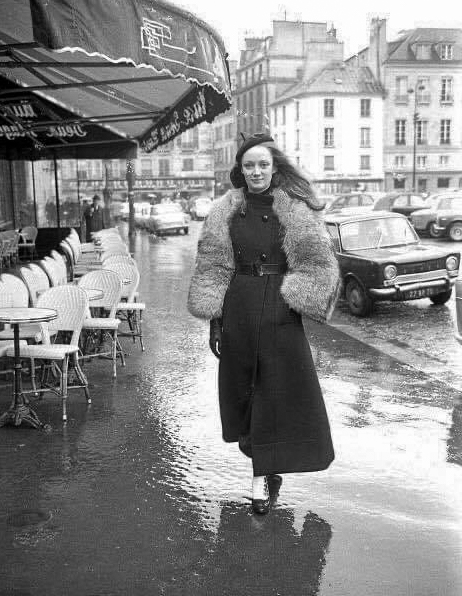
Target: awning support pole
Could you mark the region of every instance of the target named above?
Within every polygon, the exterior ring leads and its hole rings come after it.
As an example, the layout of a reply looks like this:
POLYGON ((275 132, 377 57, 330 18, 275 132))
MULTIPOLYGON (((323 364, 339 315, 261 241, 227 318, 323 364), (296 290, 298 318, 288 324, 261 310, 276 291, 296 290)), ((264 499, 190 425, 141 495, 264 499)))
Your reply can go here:
POLYGON ((58 165, 55 153, 53 157, 54 169, 55 192, 56 205, 57 225, 58 231, 61 227, 60 222, 60 209, 59 192, 58 169, 58 165))
POLYGON ((128 233, 129 237, 134 236, 135 230, 134 205, 134 189, 136 176, 135 171, 135 167, 134 160, 127 158, 126 163, 126 175, 128 195, 129 213, 129 228, 128 233))

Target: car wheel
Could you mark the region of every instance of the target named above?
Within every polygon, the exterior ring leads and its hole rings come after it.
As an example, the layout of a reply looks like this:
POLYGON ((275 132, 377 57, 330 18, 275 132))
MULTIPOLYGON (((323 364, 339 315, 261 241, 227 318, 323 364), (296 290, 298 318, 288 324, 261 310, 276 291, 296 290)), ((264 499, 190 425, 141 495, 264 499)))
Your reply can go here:
POLYGON ((453 222, 449 228, 448 234, 450 239, 454 241, 462 241, 462 222, 453 222))
POLYGON ((363 317, 368 316, 372 311, 374 302, 367 294, 364 288, 355 280, 349 280, 346 286, 345 294, 348 305, 352 314, 356 316, 363 317))
POLYGON ((436 229, 436 222, 432 222, 429 226, 428 228, 429 234, 432 238, 438 238, 442 237, 444 232, 440 230, 436 229))
POLYGON ((451 297, 452 293, 452 289, 435 295, 430 297, 430 300, 436 305, 441 305, 446 303, 451 297))
POLYGON ((187 235, 189 233, 189 229, 188 227, 184 227, 183 230, 185 235, 187 235))

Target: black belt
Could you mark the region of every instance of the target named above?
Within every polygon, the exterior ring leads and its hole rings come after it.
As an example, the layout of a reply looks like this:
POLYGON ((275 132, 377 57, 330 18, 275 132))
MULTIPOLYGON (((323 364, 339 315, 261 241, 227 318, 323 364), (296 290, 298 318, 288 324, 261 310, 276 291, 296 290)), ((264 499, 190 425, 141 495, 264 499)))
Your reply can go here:
POLYGON ((257 276, 272 275, 283 274, 287 272, 287 268, 284 264, 262 263, 237 263, 236 268, 236 274, 257 276))

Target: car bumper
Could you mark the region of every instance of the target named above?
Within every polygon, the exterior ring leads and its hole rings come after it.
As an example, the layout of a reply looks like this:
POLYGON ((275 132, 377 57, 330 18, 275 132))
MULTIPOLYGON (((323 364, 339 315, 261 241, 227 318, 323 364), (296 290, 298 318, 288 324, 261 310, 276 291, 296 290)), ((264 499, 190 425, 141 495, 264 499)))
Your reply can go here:
POLYGON ((438 232, 445 232, 446 230, 446 226, 443 226, 443 227, 435 223, 433 226, 434 230, 438 232))
POLYGON ((438 279, 398 285, 387 288, 371 288, 367 291, 371 294, 371 296, 377 299, 388 299, 404 297, 407 292, 412 292, 418 290, 441 288, 441 292, 451 289, 455 283, 457 277, 451 278, 447 277, 438 279))

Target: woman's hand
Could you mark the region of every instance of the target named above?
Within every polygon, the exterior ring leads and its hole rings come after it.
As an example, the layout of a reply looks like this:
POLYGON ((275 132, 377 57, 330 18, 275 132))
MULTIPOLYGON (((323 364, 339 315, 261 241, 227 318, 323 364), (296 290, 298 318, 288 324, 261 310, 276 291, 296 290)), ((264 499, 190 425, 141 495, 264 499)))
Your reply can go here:
POLYGON ((210 320, 210 332, 209 345, 211 350, 216 357, 220 358, 221 354, 222 334, 222 320, 219 318, 210 320))

